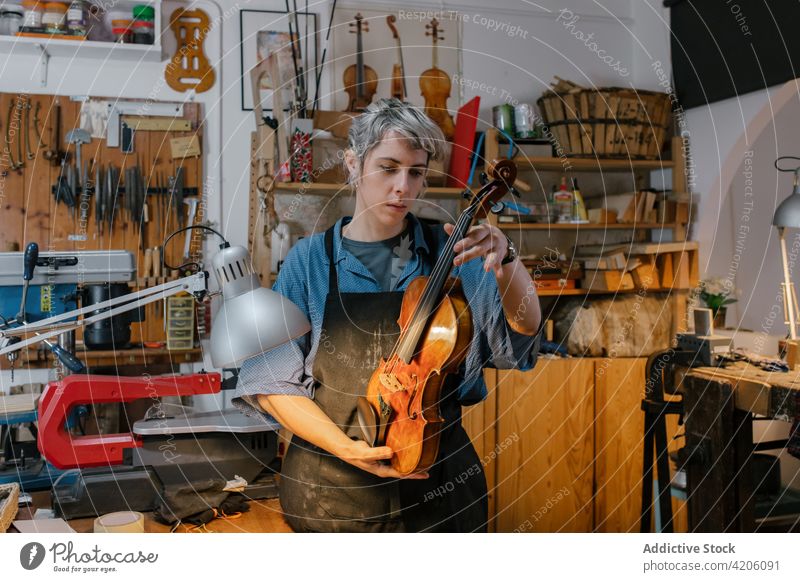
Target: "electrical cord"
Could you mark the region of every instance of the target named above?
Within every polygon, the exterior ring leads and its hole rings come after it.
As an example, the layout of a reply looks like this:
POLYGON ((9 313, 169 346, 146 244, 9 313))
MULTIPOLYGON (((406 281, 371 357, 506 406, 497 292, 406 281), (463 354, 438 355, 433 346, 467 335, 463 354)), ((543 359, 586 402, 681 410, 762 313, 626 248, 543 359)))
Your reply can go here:
POLYGON ((196 273, 202 270, 202 266, 197 261, 189 261, 178 266, 172 266, 167 263, 166 256, 166 249, 168 244, 174 237, 182 232, 188 231, 194 229, 201 229, 209 231, 218 236, 224 242, 220 246, 221 249, 230 247, 230 243, 226 240, 224 236, 216 230, 206 225, 190 225, 179 229, 170 234, 165 240, 162 246, 164 250, 162 254, 162 265, 165 269, 174 270, 181 270, 193 267, 193 272, 196 273))

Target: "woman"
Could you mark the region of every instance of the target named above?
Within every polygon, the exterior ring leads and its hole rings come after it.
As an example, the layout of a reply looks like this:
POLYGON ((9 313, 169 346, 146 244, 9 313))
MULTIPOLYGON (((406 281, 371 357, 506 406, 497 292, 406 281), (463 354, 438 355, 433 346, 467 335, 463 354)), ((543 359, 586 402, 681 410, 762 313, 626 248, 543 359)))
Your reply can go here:
POLYGON ((353 218, 343 217, 328 232, 300 240, 287 256, 274 287, 304 310, 313 325, 311 334, 247 361, 242 367, 233 403, 248 413, 259 412, 267 420, 274 419, 293 433, 280 478, 280 501, 286 519, 295 531, 485 531, 487 520, 486 482, 476 453, 460 423, 461 406, 476 403, 486 396, 482 367, 531 369, 538 351, 541 316, 534 285, 506 236, 493 225, 473 226, 455 248, 453 276, 459 277, 472 312, 474 333, 463 367, 444 384, 440 406, 444 420, 438 460, 427 472, 401 476, 386 462, 393 453, 387 446, 371 447, 362 439, 355 407, 382 355, 390 353, 397 336, 402 292, 414 277, 429 274, 454 225, 432 227, 422 222, 409 212, 424 187, 428 161, 439 158, 444 138, 437 126, 418 109, 394 99, 377 101, 352 123, 345 163, 357 199, 353 218))

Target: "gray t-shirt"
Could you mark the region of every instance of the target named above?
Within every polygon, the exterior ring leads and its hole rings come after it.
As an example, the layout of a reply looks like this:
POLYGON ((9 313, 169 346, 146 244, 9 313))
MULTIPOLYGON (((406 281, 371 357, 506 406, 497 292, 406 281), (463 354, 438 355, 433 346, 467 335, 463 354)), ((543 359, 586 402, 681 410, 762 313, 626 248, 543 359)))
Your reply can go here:
POLYGON ((342 237, 343 247, 356 257, 372 274, 380 285, 383 291, 390 291, 394 290, 407 262, 411 257, 414 249, 413 240, 413 233, 409 224, 405 231, 394 237, 382 241, 368 242, 357 241, 342 237))

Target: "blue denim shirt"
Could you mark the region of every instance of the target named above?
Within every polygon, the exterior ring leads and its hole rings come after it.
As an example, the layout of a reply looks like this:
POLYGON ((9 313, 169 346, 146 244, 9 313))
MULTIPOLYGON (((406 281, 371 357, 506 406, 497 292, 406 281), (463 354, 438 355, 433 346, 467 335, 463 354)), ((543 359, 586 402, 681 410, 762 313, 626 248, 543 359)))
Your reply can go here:
MULTIPOLYGON (((313 364, 320 342, 328 284, 329 263, 324 246, 324 233, 318 233, 310 237, 302 239, 292 248, 283 264, 273 288, 296 304, 307 315, 313 330, 303 337, 245 361, 241 368, 232 404, 248 415, 260 415, 265 422, 276 425, 275 420, 262 409, 257 401, 257 394, 281 394, 314 397, 313 364)), ((482 372, 483 368, 530 370, 535 364, 541 339, 541 330, 533 337, 514 332, 507 323, 494 273, 483 271, 483 258, 477 258, 453 269, 451 275, 459 277, 473 317, 473 337, 465 360, 459 372, 458 399, 464 405, 477 403, 486 397, 487 391, 482 372)), ((337 266, 339 286, 341 292, 381 292, 380 284, 363 264, 342 246, 342 228, 351 218, 345 217, 336 223, 334 229, 334 256, 337 266)), ((396 290, 403 291, 416 276, 427 275, 448 238, 442 226, 431 228, 436 249, 428 249, 419 219, 408 213, 414 231, 414 251, 398 280, 396 290)))

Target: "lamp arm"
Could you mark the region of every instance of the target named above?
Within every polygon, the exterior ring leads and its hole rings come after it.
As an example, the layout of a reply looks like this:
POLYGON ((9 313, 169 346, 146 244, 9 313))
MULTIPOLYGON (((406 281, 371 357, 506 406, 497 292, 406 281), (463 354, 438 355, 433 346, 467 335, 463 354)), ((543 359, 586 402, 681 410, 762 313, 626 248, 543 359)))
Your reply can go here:
POLYGON ((35 333, 42 329, 49 330, 39 335, 35 335, 19 342, 0 348, 0 356, 22 349, 71 330, 116 316, 185 291, 197 296, 204 294, 207 290, 207 273, 202 271, 189 276, 140 291, 84 307, 26 325, 0 331, 0 340, 4 340, 11 336, 17 336, 22 334, 35 333), (65 320, 77 317, 106 308, 112 308, 107 311, 64 324, 53 330, 52 326, 65 320))

